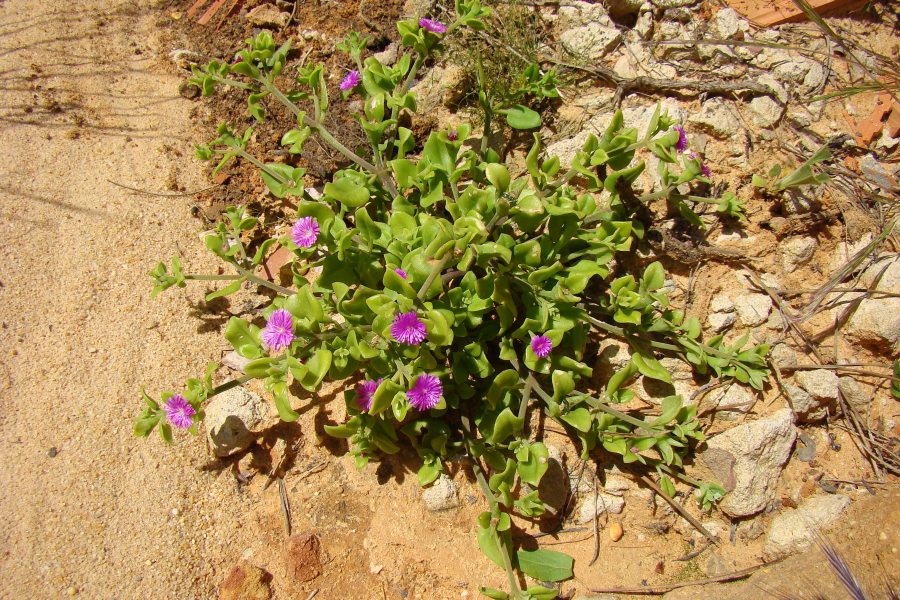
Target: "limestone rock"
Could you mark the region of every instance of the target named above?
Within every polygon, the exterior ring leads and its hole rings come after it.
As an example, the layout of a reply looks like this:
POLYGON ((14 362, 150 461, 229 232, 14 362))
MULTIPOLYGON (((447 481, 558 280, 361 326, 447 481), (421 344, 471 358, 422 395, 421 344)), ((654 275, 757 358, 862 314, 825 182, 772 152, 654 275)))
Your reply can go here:
POLYGON ((720 333, 734 324, 736 320, 736 317, 734 313, 710 313, 707 318, 707 323, 711 331, 715 333, 720 333))
POLYGON ((730 39, 736 37, 741 30, 740 25, 740 19, 738 14, 733 8, 726 8, 718 11, 712 20, 711 27, 719 39, 730 39))
POLYGON ((873 237, 871 233, 864 233, 860 239, 852 243, 842 242, 838 243, 829 264, 829 273, 835 273, 846 265, 853 256, 862 250, 873 241, 873 237))
POLYGON ((794 237, 784 242, 782 249, 783 255, 783 265, 785 272, 790 273, 796 270, 799 266, 804 264, 810 260, 814 254, 818 244, 815 238, 809 237, 794 237))
POLYGON ((797 365, 798 361, 797 352, 785 344, 781 343, 773 348, 770 355, 773 362, 780 368, 797 365))
POLYGON ((286 26, 290 17, 290 13, 281 11, 274 4, 261 4, 247 13, 246 18, 253 25, 260 27, 282 28, 286 26))
POLYGON ((731 298, 724 294, 720 294, 712 298, 710 305, 710 311, 715 312, 733 312, 735 308, 734 303, 731 298))
POLYGON ((585 494, 585 499, 582 504, 577 521, 580 524, 588 523, 605 512, 612 514, 620 514, 624 508, 625 500, 621 497, 600 492, 597 496, 596 505, 594 502, 594 497, 592 493, 585 494))
POLYGON ((759 326, 766 321, 772 308, 772 300, 768 295, 756 294, 744 294, 735 298, 735 309, 742 324, 749 327, 759 326))
POLYGON ((896 297, 889 298, 871 298, 863 299, 852 315, 848 323, 846 333, 850 340, 864 345, 885 348, 891 353, 896 353, 900 347, 900 298, 896 297))
POLYGON ((603 57, 621 41, 621 32, 613 26, 604 26, 598 23, 593 22, 582 26, 565 30, 560 36, 560 41, 565 49, 573 55, 590 60, 596 60, 603 57))
POLYGON ((243 562, 235 565, 219 587, 219 600, 269 600, 273 594, 270 585, 271 576, 263 570, 255 566, 243 562))
POLYGON ((773 128, 781 118, 784 110, 783 106, 769 96, 759 96, 750 101, 750 107, 752 114, 752 122, 756 125, 765 128, 773 128))
POLYGON ((872 395, 866 392, 854 378, 850 376, 843 376, 839 378, 839 390, 846 401, 855 408, 862 408, 869 404, 873 399, 872 395))
POLYGON ((798 422, 803 423, 813 423, 821 420, 825 418, 827 414, 835 414, 836 408, 836 404, 834 400, 825 400, 815 397, 804 389, 796 386, 789 383, 785 383, 784 387, 789 396, 798 422))
POLYGON ((849 505, 852 499, 843 494, 814 496, 806 500, 796 509, 785 512, 775 517, 769 530, 764 551, 767 560, 772 560, 786 556, 811 545, 817 533, 834 522, 849 505))
POLYGON ((815 398, 823 400, 836 400, 838 391, 839 379, 833 370, 826 369, 816 369, 818 370, 800 371, 795 375, 795 379, 800 386, 815 398))
POLYGON ((206 416, 204 421, 206 426, 208 439, 216 455, 220 457, 230 456, 247 448, 254 442, 257 436, 266 427, 269 411, 269 405, 256 394, 242 387, 238 386, 214 396, 205 409, 206 416))
POLYGON ((458 491, 458 486, 451 478, 446 475, 441 475, 431 486, 423 490, 422 497, 426 507, 429 511, 438 512, 448 510, 459 506, 458 491))
POLYGON ((701 459, 712 471, 729 492, 720 504, 720 508, 727 514, 733 517, 749 516, 762 510, 775 496, 777 482, 784 464, 788 459, 797 434, 790 409, 785 408, 766 418, 740 425, 710 439, 707 443, 708 448, 701 455, 701 459))
MULTIPOLYGON (((748 387, 738 384, 732 384, 728 388, 717 400, 717 410, 734 413, 746 413, 755 402, 756 399, 753 393, 748 387)), ((720 413, 720 417, 725 415, 720 413)))
POLYGON ((736 134, 739 129, 737 118, 728 106, 726 102, 720 98, 712 98, 703 103, 701 110, 690 117, 689 122, 707 131, 717 138, 728 138, 736 134))

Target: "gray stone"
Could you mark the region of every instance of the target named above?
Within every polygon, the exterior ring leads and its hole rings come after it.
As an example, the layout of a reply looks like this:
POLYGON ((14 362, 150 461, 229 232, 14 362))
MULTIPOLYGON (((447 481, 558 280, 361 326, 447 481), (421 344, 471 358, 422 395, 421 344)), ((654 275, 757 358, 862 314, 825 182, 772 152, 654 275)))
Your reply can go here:
POLYGON ((775 498, 777 483, 783 466, 788 459, 797 434, 791 411, 785 408, 766 418, 737 426, 708 440, 706 450, 700 455, 702 460, 713 472, 717 479, 729 492, 719 505, 722 511, 733 517, 749 516, 760 511, 775 498))
POLYGON ((786 273, 790 273, 810 260, 814 254, 818 244, 815 238, 811 237, 793 237, 783 243, 782 247, 783 259, 783 267, 786 273))
POLYGON ((709 577, 717 577, 734 571, 734 566, 727 561, 721 554, 721 553, 717 551, 711 553, 707 560, 703 564, 703 572, 709 577))
POLYGON ((731 384, 728 388, 717 400, 717 410, 733 412, 746 413, 755 402, 756 398, 750 389, 743 385, 737 384, 731 384))
POLYGON ((214 396, 205 409, 205 423, 208 438, 216 456, 226 457, 244 450, 254 443, 259 433, 264 430, 267 424, 269 412, 269 405, 256 394, 242 387, 238 386, 214 396))
POLYGON ((865 391, 854 378, 850 376, 840 376, 838 386, 841 394, 848 403, 855 408, 863 408, 873 401, 873 396, 865 391))
POLYGON ((715 312, 725 312, 723 313, 733 312, 735 308, 733 300, 728 296, 724 294, 719 294, 711 299, 710 306, 710 311, 715 312))
POLYGON ((594 503, 594 497, 592 493, 585 494, 585 498, 581 506, 577 520, 578 524, 584 524, 593 521, 597 516, 601 515, 605 512, 612 514, 620 514, 624 507, 625 502, 622 497, 600 492, 597 496, 596 503, 594 503))
POLYGON ((835 414, 836 406, 835 400, 817 398, 804 389, 788 383, 784 385, 786 391, 789 396, 797 421, 801 423, 813 423, 821 420, 825 418, 827 414, 835 414))
POLYGON ((710 313, 707 318, 707 324, 711 331, 715 333, 720 333, 733 325, 736 321, 736 317, 734 313, 710 313))
POLYGON ((579 152, 583 146, 591 132, 589 129, 585 129, 573 136, 559 141, 549 145, 546 152, 548 157, 555 156, 559 158, 561 165, 568 167, 571 163, 577 152, 579 152))
POLYGON ((851 499, 844 494, 814 496, 806 500, 796 509, 785 512, 775 517, 769 529, 764 551, 767 560, 774 560, 788 555, 811 545, 820 531, 835 522, 840 514, 850 505, 851 499))
POLYGON ((565 49, 573 55, 590 60, 596 60, 602 58, 622 40, 621 32, 613 26, 608 27, 594 22, 582 26, 565 30, 560 36, 560 41, 565 49))
POLYGON ((780 368, 798 365, 797 352, 785 344, 779 344, 772 349, 770 356, 774 364, 780 368))
POLYGON ((374 54, 373 57, 377 59, 380 63, 387 66, 391 66, 397 61, 399 53, 399 44, 396 42, 392 42, 382 51, 374 54))
POLYGON ((736 117, 725 101, 720 98, 712 98, 703 103, 700 110, 689 118, 689 122, 707 131, 714 136, 720 138, 728 138, 736 134, 739 130, 738 122, 736 117))
POLYGON ((221 364, 235 371, 242 372, 246 366, 251 360, 243 357, 235 351, 231 351, 222 358, 221 364))
POLYGON ((789 99, 788 93, 784 85, 776 78, 767 73, 758 77, 757 81, 761 84, 769 87, 775 94, 778 101, 783 104, 787 104, 789 99))
POLYGON ((423 490, 422 497, 427 509, 434 512, 445 511, 459 506, 458 487, 456 483, 448 476, 442 474, 431 486, 423 490))
POLYGON ((900 255, 895 254, 883 257, 866 269, 861 278, 861 284, 865 287, 869 288, 874 286, 874 290, 882 292, 900 293, 900 255))
POLYGON ((595 3, 578 0, 572 0, 559 7, 556 26, 559 31, 580 27, 593 23, 597 23, 607 27, 615 25, 610 18, 603 3, 595 3))
POLYGON ((816 369, 818 370, 800 371, 795 374, 795 379, 800 387, 807 391, 813 397, 820 400, 837 400, 839 379, 833 370, 825 369, 816 369))
POLYGON ((749 327, 759 326, 766 321, 772 308, 772 300, 768 295, 756 294, 743 294, 734 299, 735 309, 742 324, 749 327))
POLYGON ((275 6, 271 4, 261 4, 247 13, 246 18, 251 24, 260 27, 282 28, 286 26, 290 17, 290 13, 281 11, 275 6))
POLYGON ((768 96, 759 96, 750 101, 750 108, 752 112, 752 122, 756 125, 765 128, 773 128, 781 118, 785 108, 775 100, 768 96))
POLYGON ((608 474, 605 481, 604 488, 605 492, 612 495, 618 496, 622 495, 631 488, 631 481, 620 475, 608 474))
POLYGON ((867 179, 880 187, 885 191, 893 191, 897 189, 897 177, 895 169, 889 169, 884 165, 878 161, 871 155, 867 155, 859 161, 860 169, 867 179))

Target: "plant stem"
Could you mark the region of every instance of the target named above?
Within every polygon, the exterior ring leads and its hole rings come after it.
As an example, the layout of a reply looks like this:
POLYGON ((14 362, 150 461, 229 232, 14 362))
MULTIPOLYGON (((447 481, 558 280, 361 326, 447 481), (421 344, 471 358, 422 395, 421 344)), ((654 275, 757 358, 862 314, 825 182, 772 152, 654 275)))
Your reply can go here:
POLYGON ((433 269, 417 294, 417 298, 420 302, 424 299, 425 295, 431 286, 435 279, 441 272, 449 259, 449 256, 444 256, 433 269))
POLYGON ((243 384, 252 379, 254 377, 247 375, 242 376, 242 377, 228 381, 215 387, 207 397, 210 398, 216 395, 243 384))
POLYGON ((287 296, 293 295, 295 292, 290 289, 261 278, 255 275, 251 272, 237 265, 233 265, 238 272, 245 278, 250 281, 268 288, 287 296))
POLYGON ((242 277, 239 275, 230 275, 226 274, 220 275, 206 275, 201 274, 197 275, 183 275, 186 280, 210 281, 231 280, 236 280, 242 277))

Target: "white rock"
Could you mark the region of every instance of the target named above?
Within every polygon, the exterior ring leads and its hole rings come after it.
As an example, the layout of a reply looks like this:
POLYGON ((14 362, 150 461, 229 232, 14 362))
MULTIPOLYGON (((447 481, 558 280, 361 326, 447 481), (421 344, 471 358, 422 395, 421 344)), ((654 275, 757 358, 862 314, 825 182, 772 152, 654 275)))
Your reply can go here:
POLYGON ((874 286, 874 289, 881 292, 900 293, 900 255, 894 255, 882 258, 866 269, 861 278, 861 284, 866 288, 874 286))
POLYGON ((834 414, 836 405, 834 400, 816 398, 804 389, 788 383, 784 383, 785 390, 789 396, 797 421, 801 423, 813 423, 824 419, 828 413, 834 414))
POLYGON ((890 298, 869 298, 862 300, 850 318, 846 331, 848 339, 859 344, 887 349, 890 353, 895 354, 900 350, 900 296, 890 298))
POLYGON ((734 299, 735 309, 742 324, 746 326, 751 327, 760 325, 766 321, 772 308, 772 300, 768 295, 756 294, 743 294, 734 299))
POLYGON ((216 456, 223 457, 230 456, 247 448, 255 441, 258 434, 266 427, 269 411, 269 405, 256 394, 242 387, 238 386, 214 396, 205 408, 205 424, 208 438, 216 456))
POLYGON ((786 556, 811 545, 820 531, 835 522, 840 514, 850 505, 851 499, 844 494, 814 496, 806 500, 796 509, 785 512, 775 517, 769 530, 764 551, 767 560, 772 560, 786 556))
POLYGON ((241 356, 235 351, 231 351, 223 356, 222 361, 222 365, 232 369, 233 371, 243 372, 246 366, 251 360, 241 356))
POLYGON ((579 133, 569 138, 558 141, 548 146, 546 152, 548 157, 557 156, 562 166, 567 167, 571 165, 572 160, 581 149, 592 131, 586 128, 579 133))
POLYGON ((784 85, 775 77, 767 73, 765 73, 757 78, 758 83, 769 87, 775 94, 778 101, 783 104, 787 104, 789 99, 788 93, 784 85))
POLYGON ((773 128, 781 118, 784 110, 783 106, 769 96, 759 96, 750 101, 750 108, 752 112, 752 120, 755 125, 766 128, 773 128))
POLYGON ((729 492, 719 506, 725 513, 733 517, 749 516, 762 510, 775 496, 777 484, 782 467, 789 457, 797 434, 791 411, 785 408, 766 418, 734 427, 708 440, 708 448, 701 455, 701 459, 713 472, 717 479, 729 492))
POLYGON ((800 265, 804 264, 810 260, 814 254, 818 244, 814 237, 794 237, 786 241, 782 246, 783 260, 783 267, 786 273, 790 273, 797 269, 800 265))
POLYGON ((593 23, 598 23, 604 26, 613 26, 614 24, 608 15, 603 3, 597 3, 587 2, 580 0, 574 0, 561 6, 558 11, 558 19, 556 25, 559 31, 584 26, 593 23))
POLYGON ((373 57, 377 59, 381 64, 389 66, 393 65, 397 61, 399 53, 399 44, 396 42, 392 42, 382 51, 374 54, 373 57))
POLYGON ((736 320, 736 317, 734 313, 710 313, 707 318, 707 324, 711 331, 715 333, 720 333, 734 324, 736 320))
POLYGON ((573 55, 590 60, 597 60, 603 57, 621 41, 621 32, 614 27, 606 27, 597 23, 590 23, 585 25, 566 30, 561 34, 559 39, 565 49, 573 55))
POLYGON ((760 277, 761 282, 768 288, 774 292, 778 294, 783 294, 784 289, 779 279, 773 275, 769 273, 763 273, 760 277))
POLYGON ((725 101, 720 98, 712 98, 703 103, 700 110, 689 118, 689 122, 707 131, 716 137, 721 138, 728 138, 736 134, 739 130, 739 125, 736 117, 725 101))
POLYGON ((814 61, 810 63, 809 69, 803 79, 802 83, 799 87, 799 92, 805 96, 815 92, 820 89, 825 80, 827 74, 824 68, 820 63, 814 61))
POLYGON ((798 365, 798 360, 797 353, 791 348, 785 344, 781 343, 774 347, 771 352, 771 359, 778 368, 781 368, 798 365))
MULTIPOLYGON (((714 537, 719 538, 721 542, 724 536, 728 533, 730 529, 729 525, 718 519, 709 520, 701 522, 701 525, 714 537)), ((688 525, 692 532, 691 537, 697 542, 704 542, 707 538, 699 531, 689 524, 688 525)))
POLYGON ((712 20, 711 27, 719 39, 729 39, 736 36, 740 31, 740 21, 738 13, 734 9, 726 8, 718 11, 712 20))
POLYGON ((728 296, 724 294, 720 294, 714 297, 713 297, 710 303, 710 310, 714 312, 734 312, 735 307, 733 300, 728 296))
POLYGON ((588 493, 582 504, 577 521, 580 524, 589 523, 597 517, 605 512, 612 514, 620 514, 624 507, 625 502, 623 498, 618 496, 602 493, 598 493, 596 503, 594 503, 594 497, 592 493, 588 493))
POLYGON ((449 476, 442 474, 432 485, 422 491, 422 497, 427 509, 430 511, 437 512, 451 509, 459 506, 458 491, 458 486, 449 476))

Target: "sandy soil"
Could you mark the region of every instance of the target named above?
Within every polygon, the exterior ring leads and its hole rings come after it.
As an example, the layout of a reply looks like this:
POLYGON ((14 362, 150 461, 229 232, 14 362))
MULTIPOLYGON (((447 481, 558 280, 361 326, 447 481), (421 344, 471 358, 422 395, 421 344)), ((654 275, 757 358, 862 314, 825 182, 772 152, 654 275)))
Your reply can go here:
POLYGON ((209 597, 225 545, 241 536, 231 528, 239 505, 219 501, 231 483, 190 467, 204 462, 204 444, 191 440, 172 449, 132 438, 130 427, 140 386, 171 389, 218 355, 219 335, 198 330, 199 321, 189 316, 185 302, 198 300, 204 290, 177 291, 151 302, 146 272, 160 259, 179 251, 193 268, 210 268, 197 242, 197 225, 186 199, 135 195, 108 182, 112 180, 149 190, 163 190, 172 174, 191 190, 205 185, 188 140, 190 102, 177 95, 178 78, 166 73, 154 46, 154 18, 144 3, 101 1, 52 2, 15 0, 0 5, 0 143, 5 150, 0 166, 0 348, 0 461, 4 466, 0 481, 0 598, 54 598, 72 592, 95 598, 209 597))

